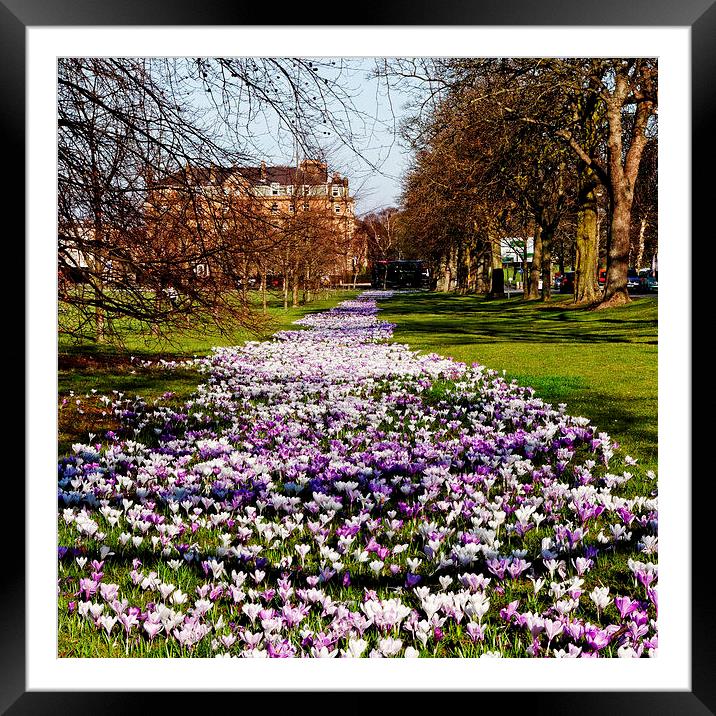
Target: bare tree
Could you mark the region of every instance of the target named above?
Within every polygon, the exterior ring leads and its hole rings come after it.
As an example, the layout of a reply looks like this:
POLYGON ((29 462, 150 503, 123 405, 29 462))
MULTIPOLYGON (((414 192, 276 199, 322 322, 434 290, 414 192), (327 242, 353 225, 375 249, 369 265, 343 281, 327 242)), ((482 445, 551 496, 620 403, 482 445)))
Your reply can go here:
POLYGON ((371 213, 362 218, 362 222, 368 236, 368 248, 370 256, 374 260, 384 261, 390 259, 399 258, 398 253, 398 209, 394 207, 387 207, 371 213))
MULTIPOLYGON (((426 183, 433 188, 434 204, 423 213, 454 226, 443 254, 443 273, 456 276, 455 287, 461 291, 474 290, 485 292, 489 290, 491 269, 501 267, 500 239, 511 232, 515 218, 527 211, 539 229, 536 240, 537 247, 532 266, 531 297, 539 297, 537 285, 541 274, 543 298, 549 298, 551 281, 550 247, 562 216, 568 206, 568 187, 571 156, 563 143, 548 135, 538 123, 514 122, 512 110, 506 112, 505 105, 514 101, 551 104, 551 98, 535 92, 529 81, 509 82, 498 74, 476 78, 471 82, 456 82, 449 85, 427 121, 411 120, 412 142, 424 150, 415 163, 413 173, 423 175, 424 181, 414 182, 416 191, 425 192, 426 183), (491 100, 498 90, 497 82, 502 89, 500 103, 491 100)), ((405 192, 406 205, 416 201, 405 192)))
MULTIPOLYGON (((422 88, 415 105, 421 114, 433 114, 446 97, 479 88, 470 114, 484 116, 483 110, 491 105, 502 112, 506 127, 522 124, 541 129, 544 141, 563 140, 579 162, 578 220, 576 257, 579 287, 575 300, 589 303, 594 299, 598 235, 596 230, 595 189, 600 184, 606 188, 610 204, 607 255, 607 286, 601 305, 610 306, 630 301, 626 287, 632 205, 641 157, 648 138, 656 134, 657 64, 654 59, 481 59, 431 58, 414 60, 401 59, 380 65, 376 71, 400 83, 422 88)), ((416 123, 417 134, 430 124, 416 123)))
POLYGON ((221 332, 236 324, 254 328, 262 322, 250 305, 246 290, 233 291, 238 285, 246 289, 248 272, 277 247, 272 244, 280 238, 247 183, 240 182, 240 170, 261 158, 256 122, 261 119, 291 147, 291 155, 314 156, 329 135, 352 147, 352 98, 342 82, 342 62, 283 58, 199 58, 153 59, 67 58, 58 62, 58 264, 61 331, 102 341, 117 337, 116 323, 134 319, 167 336, 190 319, 197 329, 221 332))
POLYGON ((593 60, 587 63, 576 61, 571 66, 577 70, 577 79, 581 80, 581 91, 585 94, 593 94, 602 105, 605 118, 604 134, 606 143, 606 159, 597 142, 590 147, 588 142, 581 141, 571 126, 558 129, 558 135, 566 139, 584 165, 607 190, 610 203, 610 225, 607 250, 607 276, 605 294, 599 306, 604 307, 619 305, 630 301, 627 289, 627 276, 634 191, 642 156, 649 137, 657 131, 656 124, 658 73, 656 59, 629 59, 593 60))
POLYGON ((658 211, 658 183, 657 178, 658 144, 652 137, 645 148, 634 191, 634 201, 632 211, 636 221, 632 221, 630 264, 639 269, 646 267, 651 267, 654 255, 658 253, 657 219, 658 211))

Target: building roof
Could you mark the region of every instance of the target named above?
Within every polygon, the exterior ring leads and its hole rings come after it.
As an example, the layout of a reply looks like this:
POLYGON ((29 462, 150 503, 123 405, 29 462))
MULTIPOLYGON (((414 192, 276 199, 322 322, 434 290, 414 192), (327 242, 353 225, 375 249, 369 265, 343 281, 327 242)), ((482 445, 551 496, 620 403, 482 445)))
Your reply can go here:
MULTIPOLYGON (((298 167, 292 166, 269 166, 263 163, 259 166, 231 167, 212 166, 208 167, 193 167, 189 166, 170 175, 161 182, 156 183, 166 186, 183 186, 188 183, 197 184, 222 184, 233 177, 238 175, 253 185, 270 185, 274 183, 282 185, 321 185, 328 182, 328 173, 327 164, 318 160, 303 160, 298 167)), ((334 175, 334 181, 338 177, 334 175)))

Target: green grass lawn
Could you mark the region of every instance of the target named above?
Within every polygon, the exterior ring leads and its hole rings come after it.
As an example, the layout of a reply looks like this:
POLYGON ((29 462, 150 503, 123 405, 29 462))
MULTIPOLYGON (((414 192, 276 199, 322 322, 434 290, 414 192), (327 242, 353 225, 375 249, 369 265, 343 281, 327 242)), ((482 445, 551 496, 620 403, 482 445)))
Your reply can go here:
MULTIPOLYGON (((330 290, 324 292, 308 304, 284 310, 281 296, 269 294, 266 326, 257 335, 239 325, 225 336, 190 330, 170 335, 168 341, 154 338, 148 328, 136 322, 125 321, 120 327, 121 345, 100 344, 87 340, 78 343, 61 334, 58 340, 58 451, 60 455, 70 452, 72 443, 86 440, 89 432, 100 435, 116 426, 96 400, 92 400, 93 391, 98 395, 111 395, 114 390, 129 396, 139 395, 150 401, 167 392, 174 393, 173 401, 181 405, 191 396, 200 380, 198 372, 193 369, 142 368, 136 361, 178 360, 208 355, 215 346, 239 345, 248 340, 261 340, 280 330, 299 329, 292 323, 310 313, 326 310, 356 295, 359 291, 330 290)), ((256 294, 257 311, 261 312, 260 299, 256 294)))
POLYGON ((556 296, 551 303, 525 302, 520 299, 490 300, 480 297, 421 292, 412 294, 399 294, 381 304, 381 318, 397 323, 394 339, 419 350, 436 353, 469 363, 475 362, 506 372, 506 377, 536 390, 537 395, 554 404, 567 403, 569 414, 586 416, 602 430, 607 432, 644 466, 656 470, 658 429, 657 414, 657 298, 653 296, 636 298, 629 306, 600 311, 571 308, 571 296, 556 296))
MULTIPOLYGON (((480 297, 411 292, 380 302, 381 318, 397 323, 394 339, 419 349, 506 371, 507 378, 534 387, 538 395, 553 403, 566 403, 571 414, 584 415, 622 444, 625 451, 638 458, 642 470, 657 467, 657 301, 654 297, 640 298, 627 307, 600 312, 571 309, 567 297, 557 297, 551 304, 524 303, 518 299, 490 301, 480 297)), ((179 358, 206 354, 215 342, 204 336, 177 336, 175 352, 98 347, 91 344, 60 347, 60 397, 68 403, 60 409, 60 455, 74 442, 113 426, 96 401, 84 398, 94 390, 101 394, 117 390, 150 398, 173 390, 176 401, 186 401, 200 379, 196 370, 170 370, 138 367, 128 360, 132 353, 143 358, 179 358)), ((77 581, 84 572, 74 559, 68 559, 60 564, 58 655, 62 657, 119 657, 131 654, 121 637, 106 637, 86 620, 70 619, 70 602, 77 602, 77 581)), ((523 608, 539 612, 541 605, 531 586, 511 579, 502 593, 494 592, 487 642, 479 646, 471 644, 457 625, 446 627, 444 636, 429 657, 477 656, 486 649, 501 651, 506 657, 524 654, 529 636, 512 637, 496 614, 512 600, 519 599, 523 608)), ((192 597, 208 577, 197 564, 181 563, 172 569, 147 542, 140 548, 119 546, 117 531, 112 525, 110 542, 115 556, 103 569, 105 582, 121 584, 134 603, 145 607, 150 596, 127 582, 128 562, 138 555, 147 569, 155 569, 162 581, 174 583, 192 597)), ((585 573, 583 591, 607 584, 615 594, 631 590, 632 576, 626 560, 640 555, 625 544, 623 551, 602 549, 593 571, 585 573)), ((277 318, 272 330, 281 330, 308 312, 324 310, 355 293, 337 292, 311 304, 287 311, 271 306, 277 318)), ((366 584, 385 589, 387 583, 376 583, 365 565, 351 575, 352 583, 333 594, 336 599, 361 602, 366 584)), ((146 641, 135 634, 131 656, 185 656, 174 642, 146 641)), ((400 560, 422 557, 416 536, 421 515, 402 524, 407 548, 400 560)), ((218 545, 215 532, 198 524, 192 539, 209 551, 218 545)), ((81 544, 75 529, 59 520, 58 539, 61 545, 81 544)), ((524 544, 536 555, 541 541, 551 531, 546 525, 530 533, 524 544)), ((265 544, 265 556, 275 565, 288 546, 271 540, 265 544)), ((647 494, 652 485, 638 476, 624 489, 624 495, 647 494)), ((239 330, 221 342, 225 346, 260 337, 239 330)), ((582 617, 597 624, 601 616, 585 597, 582 617)), ((303 625, 316 631, 325 630, 323 619, 313 614, 303 625)), ((322 561, 314 554, 305 565, 306 574, 316 574, 322 561)), ((90 556, 99 553, 100 543, 87 539, 84 543, 90 556)), ((616 606, 610 605, 603 619, 618 620, 616 606)), ((207 641, 195 656, 210 657, 213 653, 207 641)), ((625 464, 616 457, 609 467, 619 472, 625 464)), ((442 386, 436 383, 431 390, 438 399, 442 386)), ((591 540, 600 527, 592 526, 591 540)))
MULTIPOLYGON (((59 355, 85 355, 97 358, 133 355, 149 359, 159 356, 170 358, 205 355, 215 346, 237 345, 247 340, 263 339, 277 331, 289 328, 294 321, 310 313, 322 311, 358 294, 360 291, 342 290, 325 290, 309 303, 284 310, 282 296, 275 293, 267 293, 267 309, 265 326, 257 334, 241 326, 229 329, 227 335, 220 335, 215 329, 212 333, 209 327, 200 327, 189 325, 185 332, 175 331, 161 338, 153 336, 148 325, 129 319, 121 319, 115 324, 122 344, 98 344, 91 340, 78 340, 60 333, 58 340, 59 355)), ((260 294, 254 291, 251 299, 258 316, 262 315, 260 294)))
MULTIPOLYGON (((506 372, 507 378, 534 387, 538 395, 555 404, 567 403, 569 413, 587 416, 601 429, 606 431, 646 467, 657 468, 657 297, 641 297, 624 307, 599 312, 571 308, 568 296, 556 296, 550 304, 526 303, 519 299, 490 300, 480 297, 420 292, 400 295, 381 303, 381 318, 396 322, 395 339, 423 351, 434 352, 469 363, 477 362, 506 372)), ((130 361, 131 355, 144 360, 177 359, 208 354, 213 346, 238 344, 291 327, 293 322, 309 313, 324 310, 358 293, 351 291, 333 291, 306 305, 284 311, 280 297, 272 295, 268 310, 270 321, 259 336, 239 327, 227 336, 187 334, 172 336, 171 344, 161 343, 135 325, 128 325, 123 334, 124 347, 101 345, 87 341, 78 345, 61 336, 59 342, 58 395, 68 403, 60 410, 59 451, 63 455, 75 441, 113 427, 100 410, 83 401, 87 394, 117 391, 151 400, 168 391, 181 403, 190 397, 200 379, 196 371, 141 368, 130 361)))

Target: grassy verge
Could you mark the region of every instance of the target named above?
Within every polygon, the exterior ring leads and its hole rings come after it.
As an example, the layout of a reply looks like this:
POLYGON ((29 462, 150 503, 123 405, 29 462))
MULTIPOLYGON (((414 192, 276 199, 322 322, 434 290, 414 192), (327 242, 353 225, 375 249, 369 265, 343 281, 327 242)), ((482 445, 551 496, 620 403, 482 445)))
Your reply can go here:
POLYGON ((138 361, 175 361, 209 354, 214 346, 238 345, 248 340, 261 340, 280 330, 300 328, 292 323, 310 313, 326 310, 358 294, 358 291, 343 291, 331 290, 308 304, 284 310, 281 297, 271 296, 268 305, 268 321, 263 331, 257 335, 239 326, 224 336, 209 335, 188 331, 169 336, 169 340, 159 341, 140 326, 127 322, 121 333, 122 345, 97 344, 91 341, 76 343, 61 335, 58 341, 58 451, 60 455, 66 454, 74 442, 87 440, 89 432, 99 436, 117 427, 102 405, 93 396, 121 392, 128 396, 140 395, 150 401, 169 392, 173 394, 172 401, 178 404, 185 402, 194 391, 200 376, 196 370, 184 368, 170 370, 160 367, 142 367, 138 361))
MULTIPOLYGON (((409 587, 413 576, 433 593, 446 592, 464 570, 491 571, 490 603, 479 617, 483 637, 468 636, 466 611, 454 612, 440 629, 429 627, 423 641, 395 627, 389 633, 419 646, 419 655, 431 657, 475 657, 490 652, 517 658, 528 654, 536 639, 541 655, 559 643, 565 647, 578 637, 544 634, 539 642, 528 623, 518 625, 501 613, 514 601, 522 611, 554 617, 556 591, 541 588, 527 580, 541 575, 549 580, 555 568, 562 579, 580 575, 573 606, 562 604, 586 624, 618 625, 624 620, 615 601, 600 610, 590 591, 607 585, 613 595, 636 594, 644 598, 645 592, 636 586, 627 560, 646 554, 636 540, 656 528, 651 525, 655 508, 644 503, 628 509, 619 503, 589 516, 587 513, 594 506, 553 486, 551 468, 545 472, 531 468, 511 477, 511 471, 465 469, 460 452, 451 465, 465 475, 464 485, 480 485, 480 503, 475 489, 463 490, 460 478, 445 481, 445 490, 432 491, 432 496, 414 487, 414 462, 406 460, 401 449, 383 452, 372 431, 353 441, 349 425, 333 435, 316 433, 305 445, 314 440, 324 454, 342 444, 383 474, 402 473, 400 491, 369 504, 365 530, 353 533, 357 553, 347 546, 333 556, 327 551, 345 537, 345 527, 358 526, 368 499, 356 499, 360 492, 345 501, 345 510, 332 526, 337 511, 315 522, 283 515, 262 491, 230 494, 214 471, 202 472, 202 484, 194 484, 183 496, 196 495, 197 500, 180 502, 179 491, 168 500, 166 474, 159 464, 153 474, 147 466, 148 481, 120 481, 121 469, 113 472, 110 483, 97 468, 104 459, 90 451, 64 473, 62 502, 70 505, 59 520, 59 657, 211 657, 216 651, 230 651, 233 645, 211 640, 246 638, 247 630, 280 628, 263 625, 243 607, 282 609, 292 593, 282 594, 270 586, 275 578, 289 569, 297 600, 306 603, 306 619, 286 630, 293 649, 303 647, 310 631, 321 639, 333 629, 334 611, 302 591, 304 585, 323 585, 336 610, 338 601, 356 612, 374 590, 376 600, 400 599, 409 607, 423 610, 430 620, 439 602, 432 598, 427 604, 409 587), (184 610, 199 608, 198 594, 203 602, 204 628, 214 627, 214 637, 200 638, 196 650, 180 644, 192 635, 182 631, 181 640, 168 626, 160 638, 128 619, 156 609, 159 598, 184 610), (443 564, 443 556, 470 543, 450 536, 483 524, 490 525, 483 512, 489 508, 496 528, 491 538, 483 528, 475 535, 500 547, 500 553, 527 556, 522 572, 534 564, 532 574, 507 578, 488 559, 459 559, 443 564), (116 510, 95 500, 90 521, 84 509, 81 516, 69 489, 84 478, 97 481, 99 495, 111 494, 116 510), (555 560, 552 568, 544 560, 538 564, 544 539, 557 537, 559 527, 571 532, 568 547, 563 536, 561 549, 563 574, 555 560), (130 608, 121 624, 107 625, 86 616, 90 607, 111 616, 112 590, 130 608), (504 523, 521 509, 546 505, 534 529, 518 531, 516 522, 504 523), (634 535, 621 541, 597 534, 611 532, 610 526, 633 525, 634 535), (246 584, 246 593, 227 590, 229 570, 233 580, 246 584), (381 560, 369 562, 368 539, 381 560), (580 565, 579 557, 590 553, 593 566, 580 565), (400 459, 393 464, 381 461, 393 453, 400 459), (585 529, 577 532, 572 521, 578 518, 585 529), (173 535, 164 528, 171 523, 178 529, 173 535), (242 549, 227 549, 237 539, 242 549), (247 508, 262 505, 260 515, 247 508), (349 579, 331 579, 342 571, 349 579), (307 549, 298 560, 299 546, 307 549)), ((506 367, 553 402, 567 402, 572 411, 589 415, 588 410, 575 410, 566 393, 591 396, 592 387, 621 396, 593 348, 605 348, 605 357, 618 348, 631 346, 636 351, 621 358, 630 367, 642 353, 654 362, 645 359, 643 373, 651 368, 655 391, 656 303, 642 303, 605 315, 570 310, 560 302, 548 307, 507 302, 490 303, 477 298, 401 294, 383 305, 383 316, 398 322, 396 338, 426 349, 500 368, 506 367), (583 367, 568 351, 575 346, 582 349, 583 367)), ((445 422, 452 437, 473 429, 478 417, 459 414, 464 388, 451 388, 451 381, 437 381, 421 396, 429 404, 448 401, 445 422)), ((407 416, 403 403, 396 401, 389 406, 391 424, 410 451, 417 446, 402 419, 407 416)), ((317 493, 308 492, 297 501, 302 516, 321 512, 317 493)), ((282 496, 295 493, 294 475, 279 469, 275 489, 282 496)), ((554 479, 575 482, 577 464, 590 453, 586 444, 579 447, 572 467, 554 479)), ((562 459, 554 447, 534 458, 535 466, 557 464, 562 459)), ((648 494, 642 482, 634 487, 631 480, 623 491, 614 483, 614 497, 648 494)), ((277 433, 275 442, 263 442, 268 431, 262 431, 260 451, 281 452, 283 436, 277 433)), ((213 455, 200 447, 183 466, 197 467, 213 455)), ((366 632, 368 654, 391 627, 366 632)), ((624 466, 617 458, 608 465, 615 479, 624 466)), ((169 377, 181 371, 162 372, 161 390, 167 390, 169 377)), ((615 656, 616 644, 610 644, 600 656, 615 656)), ((655 614, 655 605, 644 606, 644 619, 655 614)), ((374 496, 378 482, 364 481, 374 496)))
POLYGON ((554 404, 566 403, 570 414, 587 416, 597 426, 608 433, 645 467, 656 470, 658 429, 657 410, 657 297, 636 298, 630 305, 598 312, 571 308, 568 296, 557 296, 551 304, 526 303, 520 299, 490 300, 481 297, 416 293, 401 294, 381 303, 383 319, 397 323, 394 338, 416 349, 436 353, 469 363, 475 362, 507 372, 505 377, 534 388, 539 396, 554 404))

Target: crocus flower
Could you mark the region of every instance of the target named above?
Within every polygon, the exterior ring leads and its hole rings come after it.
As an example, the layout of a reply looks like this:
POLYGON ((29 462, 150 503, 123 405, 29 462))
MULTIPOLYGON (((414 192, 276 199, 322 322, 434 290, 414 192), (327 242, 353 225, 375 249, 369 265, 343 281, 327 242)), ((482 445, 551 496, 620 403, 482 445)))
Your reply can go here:
POLYGON ((622 619, 633 612, 638 608, 638 602, 626 596, 618 596, 614 599, 614 603, 619 612, 622 619))
POLYGON ((469 622, 466 626, 467 632, 474 644, 478 641, 483 641, 485 633, 484 627, 478 623, 473 622, 469 622))
MULTIPOLYGON (((464 633, 476 645, 498 621, 500 642, 509 651, 510 637, 520 631, 521 655, 598 658, 613 639, 623 653, 657 654, 658 567, 655 563, 628 560, 634 587, 615 597, 617 624, 586 625, 578 617, 585 588, 600 614, 611 604, 610 586, 600 584, 616 543, 649 558, 658 551, 658 509, 655 494, 636 495, 632 473, 611 474, 607 467, 617 445, 583 418, 569 416, 566 404, 555 407, 491 369, 413 351, 390 340, 393 326, 378 319, 377 293, 370 292, 333 310, 304 317, 300 330, 282 331, 270 340, 219 349, 184 366, 176 361, 157 362, 152 369, 190 367, 206 377, 194 396, 181 406, 115 394, 99 402, 121 424, 108 443, 77 444, 58 464, 59 527, 64 542, 78 545, 57 556, 78 560, 79 575, 65 562, 70 588, 58 580, 60 598, 82 598, 61 620, 84 620, 110 635, 118 621, 127 633, 146 634, 143 649, 163 654, 164 641, 178 643, 184 656, 229 651, 250 658, 365 656, 417 656, 450 633, 464 633), (530 611, 518 612, 518 599, 502 606, 516 594, 527 595, 530 611), (114 549, 132 561, 125 569, 123 561, 103 565, 114 549), (136 557, 151 552, 153 573, 136 557), (370 585, 362 591, 351 584, 351 576, 370 585), (168 582, 167 567, 185 592, 168 582), (501 614, 489 612, 497 597, 501 614), (595 544, 606 545, 600 561, 595 544), (406 633, 414 644, 402 649, 406 633), (104 584, 105 572, 118 584, 104 584)), ((131 657, 140 639, 125 639, 125 653, 131 657)))
POLYGON ((509 622, 514 614, 516 613, 519 605, 519 600, 515 600, 510 602, 506 607, 500 610, 500 617, 504 620, 509 622))

